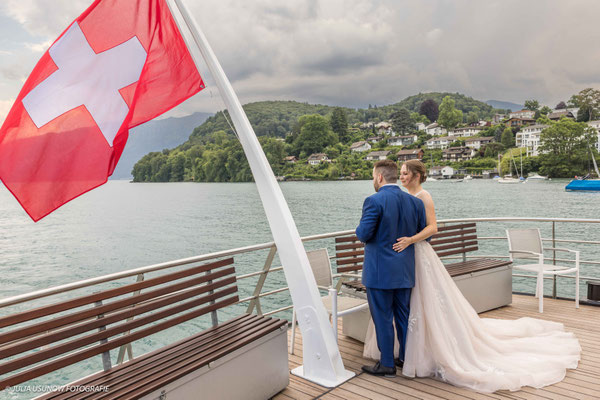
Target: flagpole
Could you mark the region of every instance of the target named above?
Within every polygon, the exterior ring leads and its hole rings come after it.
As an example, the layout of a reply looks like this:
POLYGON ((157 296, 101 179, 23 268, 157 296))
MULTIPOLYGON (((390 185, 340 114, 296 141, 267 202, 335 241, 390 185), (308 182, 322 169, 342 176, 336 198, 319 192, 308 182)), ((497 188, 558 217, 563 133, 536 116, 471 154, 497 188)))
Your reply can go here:
POLYGON ((230 115, 247 158, 274 238, 292 299, 303 339, 303 366, 293 369, 292 373, 326 387, 334 387, 353 377, 354 373, 345 369, 327 313, 321 299, 306 253, 290 211, 272 170, 249 121, 231 85, 207 40, 197 23, 182 0, 166 0, 198 68, 200 64, 191 48, 196 45, 213 76, 230 115), (193 38, 193 43, 189 43, 181 28, 181 23, 173 12, 175 8, 180 12, 185 24, 193 38))

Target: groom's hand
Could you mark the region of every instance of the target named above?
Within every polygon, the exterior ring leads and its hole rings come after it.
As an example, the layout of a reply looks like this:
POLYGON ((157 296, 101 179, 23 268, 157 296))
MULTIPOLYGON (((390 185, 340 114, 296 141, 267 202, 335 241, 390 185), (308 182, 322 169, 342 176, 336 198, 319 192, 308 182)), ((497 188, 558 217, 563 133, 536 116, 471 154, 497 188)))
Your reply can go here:
POLYGON ((398 252, 400 252, 413 243, 411 237, 402 237, 397 239, 397 243, 393 244, 393 249, 398 252))

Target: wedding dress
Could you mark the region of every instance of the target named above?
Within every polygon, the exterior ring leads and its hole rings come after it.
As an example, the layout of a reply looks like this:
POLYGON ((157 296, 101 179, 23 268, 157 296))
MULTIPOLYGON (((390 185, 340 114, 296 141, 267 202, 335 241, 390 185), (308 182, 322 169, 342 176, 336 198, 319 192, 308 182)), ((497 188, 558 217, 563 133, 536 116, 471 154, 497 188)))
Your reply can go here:
MULTIPOLYGON (((556 383, 564 379, 567 369, 576 368, 580 358, 581 348, 579 342, 573 333, 565 332, 562 324, 528 317, 515 320, 480 318, 458 288, 428 241, 415 243, 415 286, 412 290, 405 357, 402 374, 411 377, 434 377, 453 385, 489 393, 499 390, 518 390, 525 385, 537 388, 556 383)), ((363 356, 379 360, 380 356, 377 346, 372 320, 368 327, 363 356)))

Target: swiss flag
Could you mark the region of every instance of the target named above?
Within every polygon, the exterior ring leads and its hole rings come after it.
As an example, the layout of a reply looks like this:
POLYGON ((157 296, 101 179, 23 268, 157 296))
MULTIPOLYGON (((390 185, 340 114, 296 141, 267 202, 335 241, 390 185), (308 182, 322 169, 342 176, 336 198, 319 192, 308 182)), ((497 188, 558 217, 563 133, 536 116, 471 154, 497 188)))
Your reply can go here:
POLYGON ((65 203, 86 192, 105 183, 114 170, 128 139, 128 130, 169 110, 204 88, 203 82, 170 13, 165 0, 97 0, 67 28, 42 57, 27 80, 0 131, 0 178, 33 220, 37 221, 65 203))

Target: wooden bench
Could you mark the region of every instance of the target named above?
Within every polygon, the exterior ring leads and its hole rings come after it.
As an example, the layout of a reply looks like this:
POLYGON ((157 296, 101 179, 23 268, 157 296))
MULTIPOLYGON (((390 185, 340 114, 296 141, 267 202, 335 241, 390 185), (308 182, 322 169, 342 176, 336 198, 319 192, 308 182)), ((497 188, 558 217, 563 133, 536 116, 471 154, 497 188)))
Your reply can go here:
MULTIPOLYGON (((467 253, 477 251, 478 247, 476 223, 462 223, 458 224, 440 224, 438 231, 432 238, 430 243, 440 258, 451 256, 462 255, 462 260, 457 262, 453 260, 445 264, 446 269, 470 304, 479 313, 510 304, 512 300, 512 273, 510 261, 485 258, 479 258, 467 259, 467 253)), ((336 256, 337 272, 342 274, 355 273, 361 273, 364 259, 364 246, 355 235, 336 238, 336 256)), ((356 315, 350 316, 343 321, 344 334, 363 341, 367 322, 370 317, 366 311, 364 315, 356 315)), ((344 293, 363 298, 366 296, 366 290, 360 280, 352 279, 343 283, 342 289, 344 293)))
POLYGON ((229 258, 163 275, 135 283, 0 317, 0 389, 18 385, 97 355, 103 355, 104 370, 69 384, 60 390, 42 395, 43 399, 110 399, 169 398, 174 399, 197 398, 200 392, 204 398, 269 398, 287 386, 289 381, 287 357, 287 322, 278 319, 246 314, 218 324, 216 311, 239 301, 233 259, 229 258), (213 326, 192 336, 114 367, 110 366, 109 351, 210 312, 213 326))

